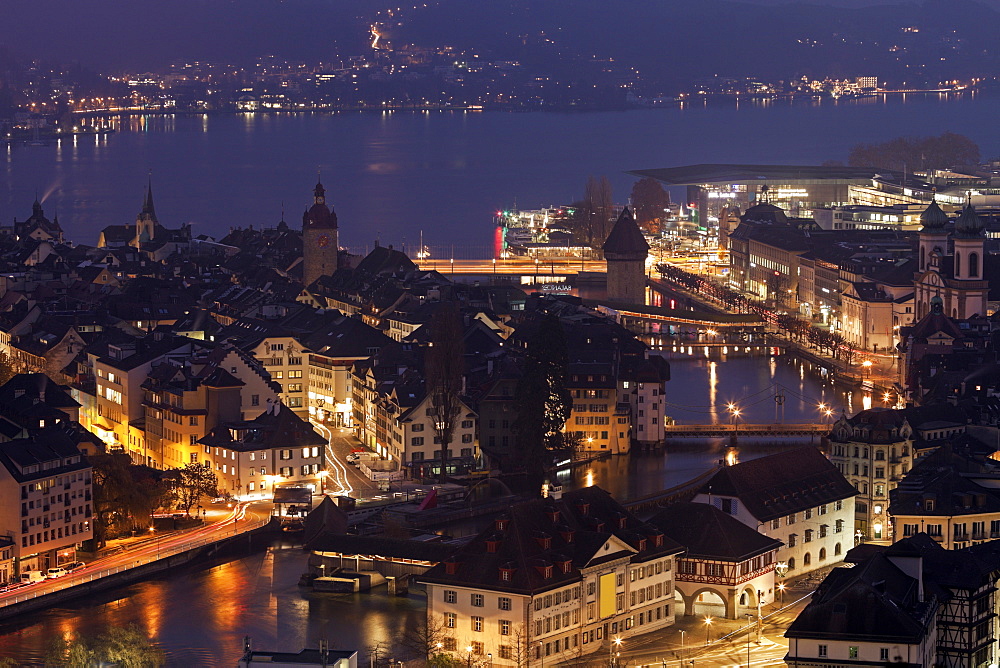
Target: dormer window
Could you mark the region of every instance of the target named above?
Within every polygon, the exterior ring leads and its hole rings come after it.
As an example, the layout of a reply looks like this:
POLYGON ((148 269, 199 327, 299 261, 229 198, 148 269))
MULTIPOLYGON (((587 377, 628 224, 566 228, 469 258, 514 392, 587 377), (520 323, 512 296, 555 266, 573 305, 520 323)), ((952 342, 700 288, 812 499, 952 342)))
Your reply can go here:
POLYGON ((562 574, 569 574, 572 570, 572 560, 565 560, 560 562, 560 566, 562 574))
POLYGON ((638 550, 641 552, 646 550, 647 546, 647 540, 645 538, 638 540, 638 550))
POLYGON ((445 566, 445 570, 446 574, 451 575, 455 575, 459 566, 459 562, 452 559, 450 559, 444 562, 445 566))
POLYGON ((499 549, 501 542, 497 537, 492 537, 485 540, 486 552, 489 553, 496 553, 499 549))
POLYGON ((506 531, 509 520, 508 518, 499 518, 495 520, 495 527, 497 531, 506 531))
POLYGON ((554 508, 549 508, 546 510, 546 514, 549 520, 553 523, 557 523, 560 518, 560 511, 554 508))

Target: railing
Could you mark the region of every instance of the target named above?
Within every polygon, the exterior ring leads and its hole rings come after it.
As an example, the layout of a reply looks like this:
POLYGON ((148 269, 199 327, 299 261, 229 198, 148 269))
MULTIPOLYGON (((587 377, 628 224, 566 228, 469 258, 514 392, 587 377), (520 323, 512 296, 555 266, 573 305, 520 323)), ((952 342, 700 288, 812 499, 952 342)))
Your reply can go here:
MULTIPOLYGON (((157 543, 156 554, 139 558, 115 567, 89 572, 65 575, 53 580, 46 580, 23 588, 32 590, 21 594, 11 592, 13 596, 0 594, 0 608, 52 594, 56 594, 71 588, 125 572, 202 547, 217 543, 225 539, 248 532, 266 525, 272 519, 268 516, 262 519, 250 520, 245 518, 227 527, 227 531, 214 531, 202 538, 191 542, 184 541, 173 543, 172 539, 179 538, 175 535, 161 538, 150 538, 140 543, 135 547, 149 547, 157 543), (60 583, 57 589, 38 588, 41 584, 53 582, 60 583), (168 541, 165 545, 159 547, 159 541, 168 541)), ((104 558, 129 552, 130 548, 122 548, 111 553, 104 558)))

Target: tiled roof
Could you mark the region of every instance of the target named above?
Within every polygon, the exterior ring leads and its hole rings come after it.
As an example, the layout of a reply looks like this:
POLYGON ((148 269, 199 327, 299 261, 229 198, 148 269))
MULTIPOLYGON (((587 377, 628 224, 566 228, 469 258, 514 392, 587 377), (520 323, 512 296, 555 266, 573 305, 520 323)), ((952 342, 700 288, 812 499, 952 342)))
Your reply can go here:
POLYGON ((781 541, 767 537, 711 504, 687 502, 673 504, 660 511, 649 521, 668 537, 684 547, 688 558, 719 560, 740 562, 778 548, 782 545, 781 541))
POLYGON ((858 492, 816 447, 807 447, 759 458, 722 468, 698 490, 700 494, 737 497, 758 521, 767 521, 824 504, 853 497, 858 492))
POLYGON ((659 530, 628 512, 605 491, 595 486, 566 493, 561 500, 539 499, 515 504, 490 527, 457 552, 450 562, 437 565, 421 577, 423 581, 460 586, 485 588, 531 594, 580 581, 582 568, 613 559, 629 558, 633 561, 645 561, 682 552, 682 547, 664 536, 656 546, 659 530), (509 580, 501 579, 501 569, 509 573, 509 580))
POLYGON ((622 211, 618 219, 608 235, 603 245, 603 249, 606 254, 636 254, 645 257, 649 249, 649 245, 637 225, 630 211, 626 207, 622 211))

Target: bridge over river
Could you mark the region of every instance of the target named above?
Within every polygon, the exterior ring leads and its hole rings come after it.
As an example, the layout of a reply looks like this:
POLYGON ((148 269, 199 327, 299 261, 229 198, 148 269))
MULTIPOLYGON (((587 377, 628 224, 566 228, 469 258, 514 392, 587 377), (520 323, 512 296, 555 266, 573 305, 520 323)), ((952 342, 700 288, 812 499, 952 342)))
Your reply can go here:
POLYGON ((813 436, 817 435, 824 436, 828 435, 831 429, 831 424, 782 424, 719 423, 706 425, 696 424, 685 425, 677 424, 664 426, 665 437, 713 437, 746 435, 751 436, 813 436))

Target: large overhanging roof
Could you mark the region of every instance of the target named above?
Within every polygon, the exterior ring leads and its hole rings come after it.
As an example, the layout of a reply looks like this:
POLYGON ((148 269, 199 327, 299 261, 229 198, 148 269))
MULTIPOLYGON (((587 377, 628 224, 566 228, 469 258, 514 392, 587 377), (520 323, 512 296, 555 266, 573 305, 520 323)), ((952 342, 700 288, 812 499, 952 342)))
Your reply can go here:
POLYGON ((670 186, 714 184, 762 184, 770 182, 785 184, 843 184, 869 182, 877 175, 888 176, 897 174, 891 170, 838 166, 814 166, 731 164, 699 164, 677 167, 630 171, 626 173, 640 177, 650 177, 670 186))

